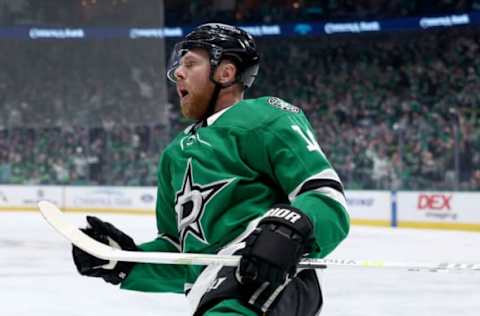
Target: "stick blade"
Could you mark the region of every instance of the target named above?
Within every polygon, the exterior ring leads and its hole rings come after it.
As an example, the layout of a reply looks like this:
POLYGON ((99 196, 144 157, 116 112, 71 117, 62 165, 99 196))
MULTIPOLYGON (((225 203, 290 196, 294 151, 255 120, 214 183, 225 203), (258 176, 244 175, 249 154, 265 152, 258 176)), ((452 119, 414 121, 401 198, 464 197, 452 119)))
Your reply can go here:
POLYGON ((231 256, 220 256, 205 254, 192 254, 178 253, 156 252, 126 251, 108 246, 93 239, 67 220, 63 212, 55 205, 47 201, 39 201, 38 206, 41 213, 47 222, 59 233, 70 242, 79 248, 93 256, 106 260, 166 264, 178 264, 191 265, 193 264, 206 265, 213 263, 223 263, 226 265, 238 265, 239 259, 231 256))
POLYGON ((99 258, 107 260, 111 260, 114 255, 112 252, 112 248, 97 241, 91 238, 74 225, 67 221, 64 214, 57 206, 50 202, 46 201, 39 201, 38 206, 42 215, 45 219, 53 228, 70 242, 79 248, 88 253, 99 258))

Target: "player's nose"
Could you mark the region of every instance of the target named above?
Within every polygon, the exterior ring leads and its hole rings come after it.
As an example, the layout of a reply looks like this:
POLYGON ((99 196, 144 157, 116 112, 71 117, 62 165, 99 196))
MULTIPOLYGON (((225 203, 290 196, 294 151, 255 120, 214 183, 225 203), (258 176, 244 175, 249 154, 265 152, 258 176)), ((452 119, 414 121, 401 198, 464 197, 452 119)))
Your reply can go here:
POLYGON ((180 66, 176 68, 174 72, 174 77, 175 75, 176 80, 181 80, 185 79, 185 73, 183 69, 183 66, 180 66))

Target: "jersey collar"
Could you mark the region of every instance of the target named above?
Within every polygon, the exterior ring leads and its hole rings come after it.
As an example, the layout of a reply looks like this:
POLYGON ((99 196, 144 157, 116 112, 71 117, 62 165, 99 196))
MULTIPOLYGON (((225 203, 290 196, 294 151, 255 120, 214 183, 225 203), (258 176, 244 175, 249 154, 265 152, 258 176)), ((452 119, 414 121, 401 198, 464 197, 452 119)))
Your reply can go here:
POLYGON ((213 114, 207 118, 206 122, 206 126, 210 126, 211 125, 223 114, 233 106, 230 106, 226 108, 213 114))

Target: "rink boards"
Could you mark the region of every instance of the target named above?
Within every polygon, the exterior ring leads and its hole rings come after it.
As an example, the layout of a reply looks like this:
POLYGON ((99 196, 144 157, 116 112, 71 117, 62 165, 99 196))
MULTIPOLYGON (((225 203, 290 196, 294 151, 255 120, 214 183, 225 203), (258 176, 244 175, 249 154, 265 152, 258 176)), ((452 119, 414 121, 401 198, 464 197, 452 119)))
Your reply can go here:
POLYGON ((0 210, 37 211, 36 205, 39 200, 48 200, 60 207, 62 210, 70 212, 97 212, 139 214, 153 214, 155 208, 156 194, 156 188, 152 187, 85 186, 28 186, 0 185, 0 210))
MULTIPOLYGON (((394 191, 346 191, 346 196, 352 223, 362 225, 423 228, 453 229, 475 231, 480 231, 480 192, 472 192, 394 191)), ((37 211, 36 204, 38 200, 48 200, 54 203, 67 212, 97 212, 139 214, 153 214, 155 209, 156 187, 62 186, 32 186, 0 185, 0 211, 37 211)))

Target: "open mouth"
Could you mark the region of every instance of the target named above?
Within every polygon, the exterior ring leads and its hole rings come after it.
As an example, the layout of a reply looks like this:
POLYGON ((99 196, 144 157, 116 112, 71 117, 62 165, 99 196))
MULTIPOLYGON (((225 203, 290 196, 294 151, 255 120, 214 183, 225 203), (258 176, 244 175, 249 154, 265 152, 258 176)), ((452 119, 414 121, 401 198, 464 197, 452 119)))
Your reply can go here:
POLYGON ((181 88, 178 90, 180 97, 181 95, 181 99, 182 98, 188 95, 189 94, 187 90, 185 88, 181 88))

